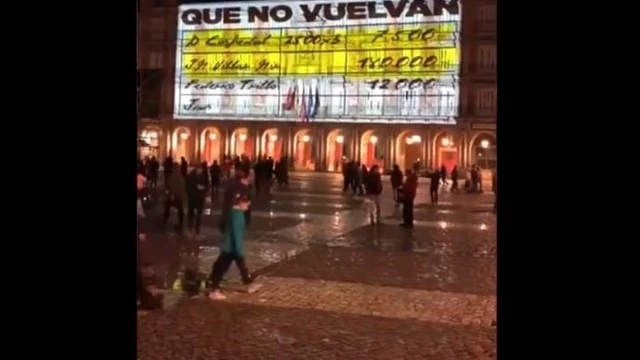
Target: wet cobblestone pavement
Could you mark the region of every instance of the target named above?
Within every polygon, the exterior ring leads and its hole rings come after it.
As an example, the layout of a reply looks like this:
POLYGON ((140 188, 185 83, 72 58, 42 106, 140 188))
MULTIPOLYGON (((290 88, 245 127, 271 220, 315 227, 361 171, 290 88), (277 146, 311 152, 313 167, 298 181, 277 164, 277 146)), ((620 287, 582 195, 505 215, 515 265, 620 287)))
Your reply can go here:
MULTIPOLYGON (((261 273, 262 288, 255 293, 227 292, 228 300, 216 302, 203 298, 183 298, 171 309, 140 314, 138 318, 138 359, 495 359, 496 333, 492 324, 496 316, 496 220, 491 211, 494 196, 443 193, 438 206, 427 205, 428 185, 421 182, 416 202, 414 230, 398 227, 399 220, 391 217, 393 206, 387 178, 382 199, 383 224, 371 226, 361 206, 362 198, 341 193, 341 177, 325 174, 294 173, 289 189, 277 189, 254 200, 252 222, 248 230, 247 264, 261 273)), ((148 279, 159 287, 170 287, 182 267, 195 260, 202 272, 207 272, 218 253, 218 211, 214 206, 204 218, 202 234, 193 240, 152 230, 141 248, 141 257, 152 271, 148 279)), ((151 211, 145 222, 157 222, 157 213, 151 211)), ((237 271, 234 267, 228 276, 237 282, 237 271)))

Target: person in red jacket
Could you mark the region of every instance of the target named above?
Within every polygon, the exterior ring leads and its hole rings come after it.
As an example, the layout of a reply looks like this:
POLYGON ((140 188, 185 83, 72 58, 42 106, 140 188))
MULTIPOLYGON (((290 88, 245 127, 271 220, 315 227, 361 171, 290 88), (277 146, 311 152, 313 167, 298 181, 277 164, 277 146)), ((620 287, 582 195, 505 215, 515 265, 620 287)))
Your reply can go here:
POLYGON ((418 179, 416 175, 408 168, 405 172, 406 178, 404 184, 402 185, 403 201, 403 211, 402 209, 403 223, 400 225, 407 228, 413 228, 413 214, 414 200, 416 195, 418 183, 418 179))

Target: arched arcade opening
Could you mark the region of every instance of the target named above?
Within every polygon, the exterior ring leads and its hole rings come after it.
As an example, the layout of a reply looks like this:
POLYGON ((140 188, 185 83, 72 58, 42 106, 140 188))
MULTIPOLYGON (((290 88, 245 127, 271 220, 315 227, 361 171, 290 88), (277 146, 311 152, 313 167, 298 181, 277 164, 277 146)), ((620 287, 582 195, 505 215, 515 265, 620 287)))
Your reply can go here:
POLYGON ((446 173, 450 173, 452 171, 453 167, 458 166, 459 152, 459 144, 452 134, 447 132, 443 132, 436 135, 434 139, 434 166, 439 170, 443 165, 446 169, 446 173))
POLYGON ((174 161, 179 161, 183 156, 187 162, 191 161, 191 151, 194 147, 194 140, 190 129, 186 127, 178 127, 173 131, 172 138, 172 156, 174 161))
POLYGON ((201 152, 201 159, 209 164, 213 163, 214 160, 216 160, 220 163, 222 161, 222 157, 223 149, 222 150, 223 140, 220 131, 215 127, 208 127, 202 131, 200 136, 201 152))
POLYGON ((261 152, 263 157, 267 158, 271 157, 274 161, 278 161, 282 157, 282 153, 283 139, 279 134, 277 128, 272 128, 264 131, 262 135, 261 142, 261 152))
POLYGON ((342 172, 342 167, 343 161, 346 160, 345 143, 345 137, 344 132, 340 129, 335 129, 329 133, 327 137, 326 148, 326 152, 327 170, 330 172, 342 172))
POLYGON ((313 140, 310 134, 310 129, 303 129, 296 132, 293 139, 294 149, 294 170, 315 170, 316 166, 316 162, 313 153, 313 140))
POLYGON ((383 143, 382 138, 373 130, 368 130, 363 133, 361 138, 360 145, 360 162, 370 169, 373 165, 377 165, 381 168, 384 168, 384 160, 381 154, 381 147, 383 143))
POLYGON ((496 140, 494 135, 489 133, 481 133, 474 136, 471 140, 469 146, 470 152, 469 156, 470 164, 474 164, 480 167, 481 169, 492 170, 496 169, 497 165, 497 161, 496 140))
POLYGON ((162 131, 159 127, 155 126, 147 126, 140 134, 140 140, 144 141, 144 145, 139 147, 139 154, 141 158, 150 157, 155 156, 156 158, 160 158, 161 154, 160 154, 162 131))
POLYGON ((396 155, 396 163, 400 168, 403 171, 407 169, 414 169, 414 164, 422 162, 422 144, 423 140, 421 136, 409 130, 405 130, 398 135, 396 139, 396 147, 395 151, 396 155))
POLYGON ((249 132, 247 128, 238 128, 232 132, 230 139, 230 154, 233 156, 240 156, 245 155, 249 157, 249 158, 253 158, 254 152, 254 143, 255 139, 249 135, 249 132))

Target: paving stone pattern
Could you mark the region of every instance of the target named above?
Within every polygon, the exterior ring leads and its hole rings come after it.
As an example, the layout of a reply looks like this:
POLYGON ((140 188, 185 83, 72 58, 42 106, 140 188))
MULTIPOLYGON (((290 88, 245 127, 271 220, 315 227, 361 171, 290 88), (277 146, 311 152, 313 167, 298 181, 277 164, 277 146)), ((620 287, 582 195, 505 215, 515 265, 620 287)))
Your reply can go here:
MULTIPOLYGON (((253 203, 253 215, 246 242, 247 262, 251 268, 258 269, 263 287, 255 293, 227 292, 228 300, 216 302, 204 298, 171 298, 172 306, 165 310, 138 314, 138 359, 476 359, 495 359, 496 280, 496 220, 491 211, 493 196, 442 193, 439 206, 428 204, 428 185, 421 183, 417 198, 414 231, 398 227, 399 219, 391 218, 393 203, 386 178, 382 199, 383 224, 371 226, 362 207, 362 198, 341 192, 342 180, 339 175, 292 173, 290 188, 275 189, 270 195, 255 196, 253 203)), ((141 247, 141 256, 155 286, 169 288, 183 268, 194 265, 206 273, 219 251, 218 204, 207 204, 201 236, 191 239, 169 234, 152 225, 147 240, 141 247)), ((159 212, 149 211, 148 223, 157 223, 159 212)), ((238 281, 238 271, 233 266, 228 276, 229 281, 238 281)))
POLYGON ((218 303, 207 300, 189 299, 170 312, 148 314, 138 319, 138 360, 164 359, 168 360, 255 359, 363 359, 495 359, 496 334, 494 329, 467 325, 449 325, 411 320, 394 319, 377 316, 357 315, 319 310, 222 302, 218 303))

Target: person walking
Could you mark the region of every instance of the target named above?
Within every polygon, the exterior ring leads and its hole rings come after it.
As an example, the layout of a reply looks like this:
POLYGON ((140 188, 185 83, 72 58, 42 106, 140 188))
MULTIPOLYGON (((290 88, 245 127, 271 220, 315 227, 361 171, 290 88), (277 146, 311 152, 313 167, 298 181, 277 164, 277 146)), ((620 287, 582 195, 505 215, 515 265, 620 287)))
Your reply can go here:
POLYGON ((442 186, 446 188, 447 183, 446 180, 447 170, 445 165, 443 164, 440 169, 440 179, 442 182, 442 186))
POLYGON ((402 186, 403 196, 402 194, 403 204, 402 214, 403 216, 403 223, 400 225, 406 228, 413 228, 413 212, 414 202, 417 191, 418 181, 417 176, 410 170, 408 169, 405 171, 406 177, 405 183, 402 186))
POLYGON ((187 222, 190 236, 199 235, 205 201, 205 197, 209 188, 208 177, 203 167, 198 167, 189 171, 186 183, 187 191, 187 199, 188 205, 187 222))
MULTIPOLYGON (((165 194, 164 208, 162 225, 166 227, 170 214, 171 207, 176 207, 178 214, 178 223, 175 228, 176 232, 181 235, 183 230, 184 216, 184 200, 186 197, 186 190, 185 181, 180 170, 170 172, 167 184, 165 184, 166 191, 165 194)), ((172 166, 176 169, 179 169, 179 164, 177 162, 172 166)))
POLYGON ((240 170, 236 180, 231 182, 225 191, 221 225, 223 236, 220 246, 220 254, 213 264, 211 272, 206 285, 210 289, 209 298, 213 300, 222 300, 227 298, 220 290, 220 284, 224 276, 228 270, 232 262, 235 262, 240 271, 243 283, 248 286, 254 281, 255 275, 250 274, 244 259, 245 213, 249 208, 250 202, 248 199, 249 185, 248 175, 244 170, 240 170))
POLYGON ((210 168, 211 188, 211 199, 212 207, 216 202, 218 196, 218 192, 220 187, 222 172, 222 167, 218 164, 217 160, 214 160, 210 168))
POLYGON ((438 194, 439 188, 440 182, 439 184, 440 178, 442 173, 440 172, 434 171, 429 174, 430 182, 430 191, 431 203, 433 204, 437 204, 438 202, 438 194))
POLYGON ((392 170, 390 177, 391 186, 392 186, 394 206, 394 211, 391 217, 399 217, 400 205, 401 204, 400 197, 401 196, 400 191, 401 185, 402 187, 403 176, 402 172, 397 164, 394 164, 392 170))
POLYGON ((452 185, 451 186, 451 191, 452 193, 456 192, 455 193, 459 192, 458 183, 458 171, 457 166, 454 166, 451 172, 452 185))
POLYGON ((159 172, 159 167, 160 165, 158 161, 155 156, 152 156, 151 160, 150 160, 148 172, 149 178, 149 182, 150 186, 152 189, 156 189, 157 187, 159 172))
POLYGON ((368 209, 368 213, 371 225, 376 224, 380 224, 380 206, 379 197, 382 192, 382 184, 381 175, 378 166, 374 165, 369 171, 365 180, 366 199, 369 203, 368 209))

